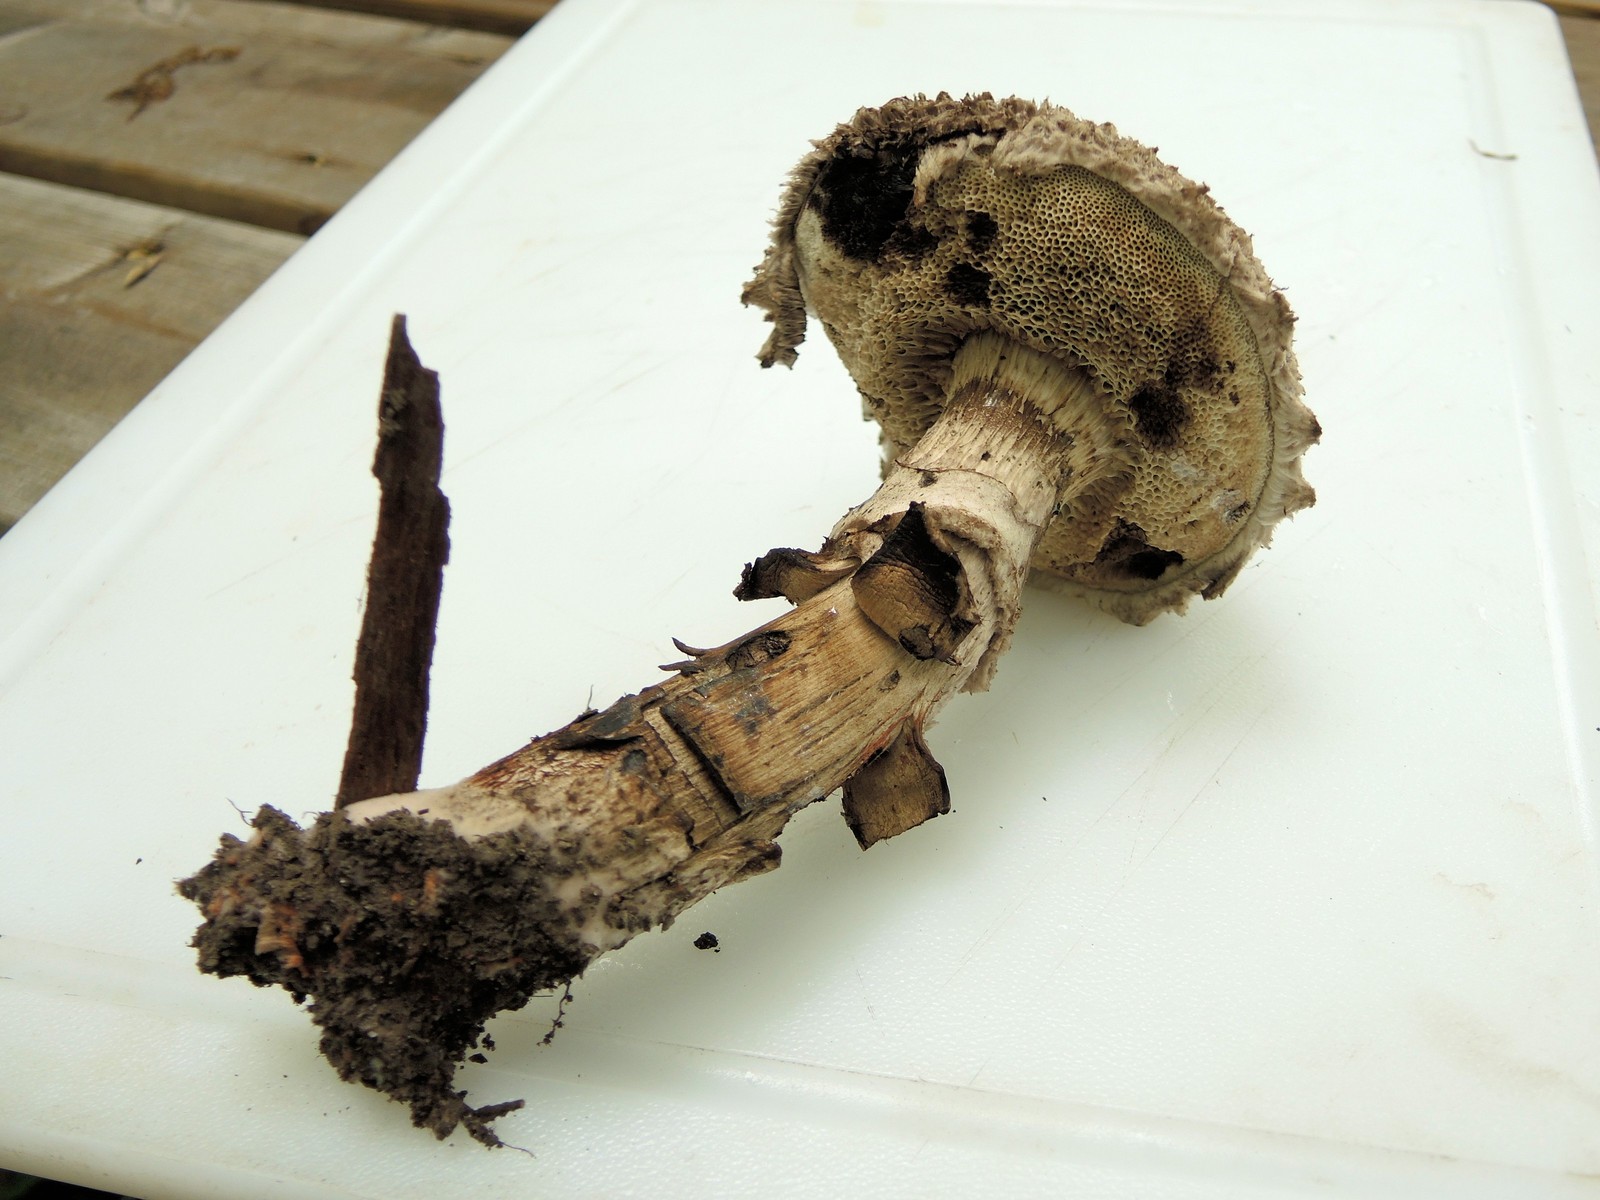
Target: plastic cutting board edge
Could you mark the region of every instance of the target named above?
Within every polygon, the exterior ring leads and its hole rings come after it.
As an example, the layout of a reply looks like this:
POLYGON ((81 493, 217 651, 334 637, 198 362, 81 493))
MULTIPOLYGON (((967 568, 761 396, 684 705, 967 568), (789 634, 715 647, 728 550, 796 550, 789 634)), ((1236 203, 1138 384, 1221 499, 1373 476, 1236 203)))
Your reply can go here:
POLYGON ((215 334, 0 544, 0 1164, 147 1196, 1055 1195, 1125 1197, 1600 1197, 1600 879, 1596 846, 1600 700, 1595 564, 1600 561, 1600 186, 1556 25, 1541 7, 1514 2, 1143 3, 565 0, 215 334), (392 1103, 337 1081, 316 1054, 313 1026, 283 995, 199 977, 186 944, 196 917, 171 889, 261 802, 306 815, 327 805, 340 764, 375 487, 368 475, 377 384, 390 313, 407 312, 418 352, 444 379, 452 532, 424 784, 447 783, 597 703, 650 683, 674 636, 713 645, 781 610, 729 599, 740 565, 774 545, 811 545, 876 482, 876 447, 848 381, 819 336, 790 373, 755 367, 763 323, 736 303, 788 167, 858 105, 937 89, 1047 97, 1144 141, 1215 191, 1295 305, 1308 399, 1328 433, 1306 462, 1320 503, 1287 525, 1224 598, 1138 630, 1036 590, 991 694, 954 700, 928 738, 951 778, 954 813, 861 855, 831 802, 806 810, 785 834, 782 870, 726 891, 590 970, 550 1047, 551 1000, 498 1020, 492 1059, 462 1073, 474 1101, 527 1098, 498 1129, 532 1155, 429 1139, 392 1103))

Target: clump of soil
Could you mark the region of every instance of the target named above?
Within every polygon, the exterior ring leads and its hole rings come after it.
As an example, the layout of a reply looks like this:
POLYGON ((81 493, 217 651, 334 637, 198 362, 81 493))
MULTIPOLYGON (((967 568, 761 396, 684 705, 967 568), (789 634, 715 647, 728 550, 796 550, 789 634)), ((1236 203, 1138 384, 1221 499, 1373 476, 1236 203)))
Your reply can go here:
POLYGON ((222 977, 242 975, 259 986, 281 986, 307 1009, 322 1031, 321 1050, 343 1079, 359 1081, 410 1106, 413 1123, 444 1138, 459 1125, 484 1145, 501 1145, 488 1122, 522 1106, 521 1100, 475 1108, 452 1086, 457 1065, 485 1039, 484 1023, 497 1012, 522 1008, 533 995, 566 984, 587 961, 577 944, 559 944, 549 932, 557 905, 538 881, 546 848, 525 833, 509 832, 467 842, 446 824, 399 811, 359 825, 338 814, 323 814, 305 831, 275 808, 263 807, 252 822, 256 834, 247 842, 226 834, 214 859, 177 889, 199 906, 205 919, 194 938, 201 971, 222 977))

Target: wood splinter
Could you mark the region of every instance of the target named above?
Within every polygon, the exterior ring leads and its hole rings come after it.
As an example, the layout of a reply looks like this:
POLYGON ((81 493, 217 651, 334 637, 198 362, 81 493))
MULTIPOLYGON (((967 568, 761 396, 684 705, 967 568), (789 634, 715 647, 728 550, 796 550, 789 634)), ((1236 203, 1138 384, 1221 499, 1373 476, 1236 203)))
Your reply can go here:
POLYGON ((420 774, 428 705, 429 683, 443 575, 449 552, 449 504, 439 485, 443 454, 443 426, 438 376, 422 366, 408 339, 404 315, 393 317, 380 401, 378 446, 372 471, 381 484, 378 523, 369 564, 366 603, 353 672, 356 689, 351 731, 334 808, 341 808, 357 800, 414 789, 420 774))
POLYGON ((1204 192, 1139 145, 1050 105, 945 96, 896 100, 841 126, 797 166, 746 302, 766 308, 775 326, 761 361, 792 363, 810 312, 818 316, 886 435, 882 486, 837 523, 819 552, 776 549, 745 568, 739 596, 787 596, 794 609, 719 648, 688 647, 666 679, 574 720, 452 786, 354 799, 302 829, 273 807, 261 808, 248 841, 227 836, 213 861, 179 886, 205 916, 195 940, 202 970, 280 986, 308 1004, 336 1070, 410 1105, 413 1121, 443 1137, 460 1125, 489 1146, 500 1143, 488 1124, 511 1106, 472 1107, 454 1086, 455 1068, 483 1039, 486 1019, 567 984, 597 957, 677 915, 710 892, 778 865, 777 836, 797 810, 841 789, 849 827, 866 847, 950 810, 950 790, 923 737, 931 717, 954 692, 984 690, 1010 638, 1030 569, 1136 624, 1221 592, 1282 516, 1311 502, 1299 458, 1320 432, 1300 400, 1286 308, 1239 232, 1204 192))

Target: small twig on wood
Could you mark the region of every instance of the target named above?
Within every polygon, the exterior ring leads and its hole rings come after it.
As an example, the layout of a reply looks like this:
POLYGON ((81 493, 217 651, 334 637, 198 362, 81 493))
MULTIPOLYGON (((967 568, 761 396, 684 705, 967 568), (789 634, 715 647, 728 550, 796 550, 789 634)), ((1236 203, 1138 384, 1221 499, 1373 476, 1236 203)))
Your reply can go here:
POLYGON ((366 608, 355 659, 356 697, 351 729, 335 809, 362 799, 415 789, 420 772, 428 701, 428 685, 444 566, 448 557, 449 502, 438 486, 442 461, 443 425, 437 374, 423 367, 407 338, 404 315, 396 315, 393 322, 379 409, 379 439, 373 469, 381 488, 379 517, 369 566, 366 608))

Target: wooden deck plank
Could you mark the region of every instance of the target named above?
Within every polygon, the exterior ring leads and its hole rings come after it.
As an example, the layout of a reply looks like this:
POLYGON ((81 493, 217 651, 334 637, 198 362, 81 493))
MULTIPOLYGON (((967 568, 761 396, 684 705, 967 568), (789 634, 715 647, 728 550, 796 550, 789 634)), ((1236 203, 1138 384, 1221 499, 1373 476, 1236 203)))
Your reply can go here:
POLYGON ((515 36, 524 32, 555 7, 556 0, 288 0, 288 2, 413 20, 464 29, 480 30, 515 36))
POLYGON ((0 531, 12 524, 304 240, 300 237, 0 174, 0 476, 0 531))
POLYGON ((183 27, 240 37, 274 33, 302 41, 356 48, 386 46, 442 59, 488 62, 503 52, 508 40, 463 28, 454 29, 397 19, 369 19, 314 0, 0 0, 0 37, 58 20, 146 27, 183 27))
POLYGON ((140 6, 132 0, 0 0, 0 170, 303 234, 318 227, 511 44, 504 37, 243 0, 192 0, 178 7, 140 6), (222 50, 216 61, 194 61, 170 70, 170 96, 157 89, 144 111, 111 95, 135 84, 155 67, 222 50))

